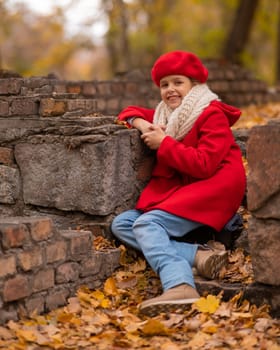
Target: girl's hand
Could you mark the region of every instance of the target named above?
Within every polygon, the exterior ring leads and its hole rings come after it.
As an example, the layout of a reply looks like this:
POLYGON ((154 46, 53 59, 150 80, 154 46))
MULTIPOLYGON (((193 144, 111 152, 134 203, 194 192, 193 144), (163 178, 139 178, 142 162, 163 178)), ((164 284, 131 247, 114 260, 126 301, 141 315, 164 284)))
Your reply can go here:
POLYGON ((148 147, 153 150, 157 150, 162 142, 166 135, 164 131, 165 127, 164 127, 160 125, 155 125, 151 124, 148 129, 148 131, 144 132, 141 136, 141 138, 148 147))

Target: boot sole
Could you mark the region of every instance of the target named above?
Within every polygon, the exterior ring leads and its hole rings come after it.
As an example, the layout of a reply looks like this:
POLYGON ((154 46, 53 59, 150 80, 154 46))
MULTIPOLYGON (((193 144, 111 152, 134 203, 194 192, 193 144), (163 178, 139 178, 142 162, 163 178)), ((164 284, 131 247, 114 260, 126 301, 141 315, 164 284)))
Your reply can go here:
POLYGON ((152 317, 153 317, 161 313, 166 313, 170 312, 175 313, 182 313, 182 312, 190 310, 191 307, 193 303, 197 301, 200 298, 194 298, 192 299, 186 299, 170 301, 161 301, 155 302, 143 307, 140 304, 139 311, 140 313, 147 316, 152 317))
POLYGON ((214 254, 209 257, 205 263, 205 267, 204 267, 203 271, 200 272, 200 275, 209 279, 215 279, 219 278, 220 273, 222 269, 222 268, 226 268, 228 264, 228 260, 229 256, 227 251, 225 251, 218 254, 214 254))

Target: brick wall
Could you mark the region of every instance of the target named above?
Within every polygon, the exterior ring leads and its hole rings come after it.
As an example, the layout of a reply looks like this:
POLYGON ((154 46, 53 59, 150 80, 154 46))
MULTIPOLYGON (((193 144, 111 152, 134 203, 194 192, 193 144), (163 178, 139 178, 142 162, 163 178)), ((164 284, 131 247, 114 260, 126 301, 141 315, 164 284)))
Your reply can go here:
POLYGON ((45 312, 66 304, 67 298, 74 295, 79 286, 86 284, 90 289, 99 287, 104 279, 109 276, 118 265, 119 249, 111 249, 107 252, 95 251, 93 247, 93 238, 92 233, 88 231, 66 230, 56 230, 51 219, 44 217, 11 217, 0 220, 0 325, 11 319, 17 320, 19 316, 28 315, 35 311, 39 313, 45 312))
MULTIPOLYGON (((0 79, 0 117, 18 117, 27 118, 31 116, 50 117, 61 116, 70 117, 74 114, 98 113, 106 115, 117 115, 121 109, 131 104, 141 105, 153 109, 159 101, 159 90, 151 81, 149 71, 135 71, 109 81, 64 81, 56 79, 43 77, 23 78, 12 78, 0 79)), ((206 61, 205 65, 209 68, 209 76, 208 83, 211 89, 218 94, 223 101, 240 107, 254 103, 259 104, 274 100, 280 102, 280 92, 276 87, 273 91, 263 82, 253 77, 248 71, 237 65, 221 64, 216 61, 206 61)))

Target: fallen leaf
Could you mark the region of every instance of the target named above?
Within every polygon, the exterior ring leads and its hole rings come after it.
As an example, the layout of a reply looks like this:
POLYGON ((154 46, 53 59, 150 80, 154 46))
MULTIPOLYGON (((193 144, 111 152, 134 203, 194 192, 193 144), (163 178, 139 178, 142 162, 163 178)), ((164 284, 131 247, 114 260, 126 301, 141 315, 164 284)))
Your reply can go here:
POLYGON ((199 298, 195 303, 196 308, 197 306, 198 311, 206 313, 214 313, 218 308, 221 300, 214 296, 209 294, 206 298, 204 297, 199 298))
POLYGON ((115 296, 119 294, 116 284, 116 283, 113 277, 109 277, 105 282, 104 287, 104 291, 106 295, 111 296, 115 296))
POLYGON ((149 319, 144 325, 142 328, 142 332, 143 334, 148 336, 161 335, 166 335, 168 334, 168 330, 164 325, 163 323, 156 319, 149 319))

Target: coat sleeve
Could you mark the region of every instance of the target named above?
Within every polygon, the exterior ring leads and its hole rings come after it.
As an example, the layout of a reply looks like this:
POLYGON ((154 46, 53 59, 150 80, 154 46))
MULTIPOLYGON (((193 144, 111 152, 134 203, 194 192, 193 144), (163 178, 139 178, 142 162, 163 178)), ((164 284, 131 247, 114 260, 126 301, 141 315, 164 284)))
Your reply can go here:
POLYGON ((118 116, 118 119, 122 121, 126 121, 128 118, 133 117, 139 117, 144 119, 147 121, 152 123, 154 114, 154 109, 149 109, 137 106, 135 106, 131 105, 122 110, 118 116))
POLYGON ((227 154, 234 141, 232 133, 227 119, 223 112, 215 110, 211 113, 203 120, 202 125, 194 125, 197 129, 198 137, 198 141, 196 145, 190 146, 185 146, 184 141, 180 142, 168 136, 165 137, 158 150, 157 155, 158 161, 179 172, 183 175, 189 175, 195 178, 201 179, 210 177, 218 170, 227 154))

